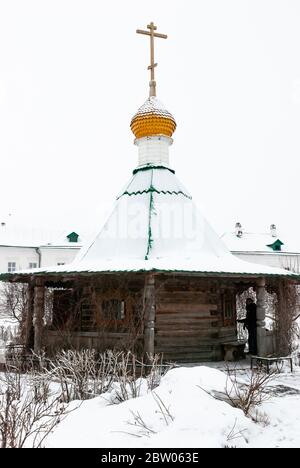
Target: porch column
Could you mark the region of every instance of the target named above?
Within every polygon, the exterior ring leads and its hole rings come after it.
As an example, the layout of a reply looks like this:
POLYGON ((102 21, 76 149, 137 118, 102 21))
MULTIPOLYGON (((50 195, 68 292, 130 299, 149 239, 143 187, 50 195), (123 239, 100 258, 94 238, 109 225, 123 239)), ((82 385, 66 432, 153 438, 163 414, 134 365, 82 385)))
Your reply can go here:
POLYGON ((25 325, 24 342, 26 350, 29 351, 32 346, 33 321, 34 293, 34 287, 32 283, 29 283, 28 285, 26 303, 26 314, 25 325))
POLYGON ((256 291, 257 301, 257 352, 258 356, 264 357, 267 353, 266 338, 265 321, 265 317, 266 299, 265 278, 260 278, 257 283, 256 291))
POLYGON ((144 325, 144 351, 147 356, 147 359, 151 360, 151 358, 154 354, 154 349, 155 327, 155 281, 154 274, 152 273, 147 275, 145 281, 145 302, 144 325))
POLYGON ((35 285, 34 290, 34 316, 33 320, 34 326, 34 349, 35 353, 39 353, 42 348, 42 339, 44 324, 44 313, 45 305, 44 307, 45 293, 45 289, 42 279, 38 278, 35 285))

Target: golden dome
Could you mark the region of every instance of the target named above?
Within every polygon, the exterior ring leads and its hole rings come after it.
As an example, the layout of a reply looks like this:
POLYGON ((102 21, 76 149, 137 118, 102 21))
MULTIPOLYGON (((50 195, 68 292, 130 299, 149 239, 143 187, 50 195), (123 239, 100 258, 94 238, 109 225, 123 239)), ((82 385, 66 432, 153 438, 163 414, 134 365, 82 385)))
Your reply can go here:
POLYGON ((176 128, 176 122, 171 113, 166 110, 161 102, 155 97, 151 95, 146 101, 138 110, 132 119, 130 126, 132 131, 137 139, 148 136, 159 135, 163 135, 168 137, 172 136, 176 128))

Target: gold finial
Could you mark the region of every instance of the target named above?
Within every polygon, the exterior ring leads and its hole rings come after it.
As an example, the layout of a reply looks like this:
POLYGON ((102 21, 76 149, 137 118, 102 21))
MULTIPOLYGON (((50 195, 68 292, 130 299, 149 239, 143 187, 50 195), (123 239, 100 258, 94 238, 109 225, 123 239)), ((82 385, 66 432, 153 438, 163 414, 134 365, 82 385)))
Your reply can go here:
POLYGON ((150 84, 149 82, 150 88, 150 94, 149 92, 150 97, 152 96, 156 96, 156 88, 155 75, 154 70, 157 65, 158 64, 154 62, 154 37, 158 37, 160 38, 167 39, 167 35, 154 32, 158 29, 157 28, 152 21, 147 27, 150 31, 138 30, 135 31, 138 32, 136 33, 150 36, 150 64, 148 67, 148 71, 149 69, 151 73, 150 84))

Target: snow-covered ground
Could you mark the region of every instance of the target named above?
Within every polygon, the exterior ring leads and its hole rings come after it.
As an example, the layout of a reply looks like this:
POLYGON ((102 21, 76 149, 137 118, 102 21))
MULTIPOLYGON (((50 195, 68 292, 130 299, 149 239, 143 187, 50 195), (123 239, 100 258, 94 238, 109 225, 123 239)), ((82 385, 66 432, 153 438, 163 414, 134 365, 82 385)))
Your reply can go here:
MULTIPOLYGON (((259 410, 260 414, 265 414, 264 419, 268 421, 268 425, 255 423, 240 410, 211 396, 208 392, 222 392, 226 384, 226 375, 220 369, 204 366, 172 368, 163 378, 160 385, 152 392, 148 392, 145 386, 142 396, 117 404, 110 404, 114 394, 108 393, 84 402, 61 422, 47 440, 46 447, 178 447, 182 448, 193 447, 239 447, 243 448, 266 447, 300 447, 300 370, 298 366, 293 374, 288 372, 279 374, 274 383, 274 394, 269 401, 263 403, 259 410)), ((239 377, 243 378, 245 371, 241 369, 239 377)))

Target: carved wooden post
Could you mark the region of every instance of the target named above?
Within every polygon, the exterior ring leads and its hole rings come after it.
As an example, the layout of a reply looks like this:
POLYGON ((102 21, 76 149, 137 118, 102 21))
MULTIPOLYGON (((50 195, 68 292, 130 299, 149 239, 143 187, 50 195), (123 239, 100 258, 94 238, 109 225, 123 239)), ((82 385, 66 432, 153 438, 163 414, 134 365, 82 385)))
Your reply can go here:
POLYGON ((39 353, 42 348, 42 338, 44 323, 44 313, 45 305, 44 307, 45 293, 45 289, 43 283, 43 279, 37 278, 35 287, 34 288, 34 345, 34 349, 35 353, 39 353))
POLYGON ((266 298, 265 279, 261 277, 258 281, 256 289, 257 303, 257 355, 263 357, 267 355, 266 331, 265 326, 265 318, 266 298))
POLYGON ((146 276, 145 283, 145 303, 144 326, 144 351, 147 357, 150 361, 154 354, 154 349, 155 327, 155 280, 154 275, 155 274, 151 273, 146 276))
MULTIPOLYGON (((291 314, 288 303, 291 302, 292 297, 289 297, 289 289, 288 282, 282 278, 278 283, 278 291, 277 296, 278 302, 276 322, 276 352, 283 356, 287 356, 291 351, 290 346, 291 348, 292 335, 291 331, 293 326, 293 317, 291 314)), ((293 306, 296 308, 296 305, 293 306)))
POLYGON ((26 350, 29 351, 32 347, 32 343, 33 321, 33 311, 34 303, 33 305, 34 299, 34 287, 32 283, 29 283, 28 286, 27 293, 26 310, 25 331, 24 342, 26 350))

